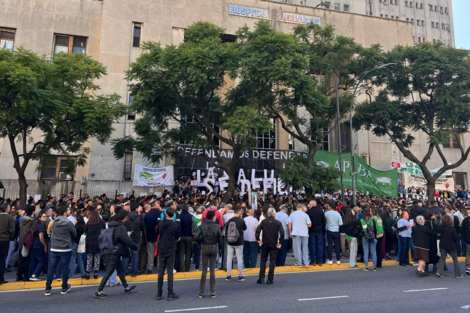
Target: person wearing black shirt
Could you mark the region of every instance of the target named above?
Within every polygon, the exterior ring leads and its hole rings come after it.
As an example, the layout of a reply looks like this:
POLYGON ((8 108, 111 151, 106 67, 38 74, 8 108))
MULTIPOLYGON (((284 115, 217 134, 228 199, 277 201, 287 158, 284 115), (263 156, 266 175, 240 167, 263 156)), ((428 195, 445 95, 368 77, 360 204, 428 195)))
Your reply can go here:
POLYGON ((454 265, 454 272, 456 278, 462 278, 459 266, 457 255, 457 250, 456 243, 458 236, 456 231, 453 225, 452 217, 448 215, 444 215, 442 219, 442 223, 445 228, 441 236, 439 245, 441 254, 441 257, 439 261, 438 268, 436 275, 442 278, 442 274, 446 260, 448 252, 452 257, 454 265))
POLYGON ((167 300, 169 301, 176 300, 180 297, 173 292, 173 271, 175 263, 175 258, 177 243, 180 239, 180 230, 176 222, 173 221, 173 217, 176 212, 171 208, 167 208, 164 220, 160 221, 158 228, 158 234, 160 235, 159 246, 159 251, 158 282, 158 290, 156 298, 158 300, 162 300, 162 293, 164 274, 166 269, 168 277, 168 293, 167 300))
POLYGON ((269 208, 267 212, 267 218, 261 222, 256 231, 256 239, 261 246, 261 254, 259 278, 256 283, 263 284, 265 276, 267 259, 269 254, 270 262, 267 284, 269 285, 273 283, 274 273, 276 262, 277 254, 284 240, 285 233, 281 222, 275 219, 276 213, 274 208, 269 208), (260 239, 261 230, 264 236, 260 239))
POLYGON ((309 237, 310 259, 310 265, 316 265, 322 266, 323 258, 323 234, 325 231, 326 223, 326 219, 323 210, 318 207, 316 201, 311 200, 309 204, 309 209, 306 213, 309 217, 312 223, 309 229, 309 237))
POLYGON ((243 276, 243 254, 244 236, 244 232, 247 228, 244 220, 240 218, 241 212, 241 208, 238 206, 234 206, 233 210, 234 212, 234 217, 227 221, 224 226, 228 246, 227 247, 227 275, 226 280, 231 282, 232 263, 234 254, 236 255, 238 268, 238 281, 241 282, 245 280, 243 276), (233 229, 234 225, 238 234, 238 238, 236 238, 231 230, 233 229))

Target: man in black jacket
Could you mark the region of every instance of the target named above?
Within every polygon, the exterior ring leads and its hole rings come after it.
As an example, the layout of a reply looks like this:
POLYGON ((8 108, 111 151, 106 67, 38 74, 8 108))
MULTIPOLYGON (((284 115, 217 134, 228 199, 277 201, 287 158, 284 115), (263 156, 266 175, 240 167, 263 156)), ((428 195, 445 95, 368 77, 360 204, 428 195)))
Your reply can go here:
POLYGON ((325 231, 326 224, 326 220, 325 215, 322 209, 318 207, 316 201, 311 200, 309 204, 309 209, 306 213, 309 217, 311 221, 311 226, 309 230, 309 237, 310 259, 310 265, 316 265, 322 266, 323 258, 323 234, 325 231))
POLYGON ((216 215, 215 211, 209 210, 206 216, 206 222, 200 226, 195 236, 195 240, 199 243, 201 243, 202 271, 198 297, 204 299, 206 277, 207 273, 208 262, 210 258, 210 290, 211 298, 216 298, 216 290, 215 269, 217 253, 222 256, 222 244, 223 246, 221 228, 217 222, 216 224, 216 215))
POLYGON ((106 270, 99 287, 95 293, 95 298, 105 298, 109 297, 103 292, 106 283, 115 270, 116 270, 119 277, 124 288, 125 293, 128 294, 137 287, 134 285, 128 285, 125 276, 125 272, 121 260, 121 256, 124 256, 128 247, 135 251, 138 249, 138 245, 128 236, 126 228, 124 224, 128 217, 129 212, 122 210, 118 212, 117 221, 111 221, 108 225, 109 228, 114 228, 113 237, 113 244, 115 247, 115 252, 105 256, 106 264, 106 270))
POLYGON ((159 244, 158 271, 158 290, 156 298, 158 300, 162 300, 162 293, 164 274, 166 269, 168 277, 168 293, 167 300, 169 301, 176 300, 180 297, 173 292, 173 271, 175 263, 175 258, 177 243, 180 239, 180 229, 177 223, 172 220, 175 212, 172 208, 167 208, 164 220, 160 221, 158 228, 158 233, 160 236, 159 244))
POLYGON ((267 259, 269 254, 270 260, 268 278, 267 283, 268 285, 273 284, 274 272, 278 250, 280 249, 284 239, 284 230, 282 226, 282 223, 275 219, 276 213, 274 208, 269 208, 267 214, 267 218, 261 222, 256 231, 256 239, 261 246, 261 254, 259 278, 256 283, 263 284, 265 276, 267 259), (262 230, 263 236, 260 241, 260 234, 262 230))
POLYGON ((426 207, 423 207, 421 202, 417 200, 413 200, 413 205, 410 210, 410 217, 415 220, 417 216, 422 215, 422 216, 426 216, 427 211, 428 211, 426 207))
MULTIPOLYGON (((141 208, 139 203, 135 202, 130 205, 130 212, 127 219, 125 223, 126 228, 128 233, 130 232, 130 237, 138 247, 140 245, 141 235, 142 230, 143 232, 144 226, 142 220, 138 212, 141 208)), ((138 261, 138 251, 132 251, 132 263, 131 276, 135 277, 137 273, 138 261)), ((126 273, 127 274, 129 258, 128 254, 122 260, 123 266, 126 273)))

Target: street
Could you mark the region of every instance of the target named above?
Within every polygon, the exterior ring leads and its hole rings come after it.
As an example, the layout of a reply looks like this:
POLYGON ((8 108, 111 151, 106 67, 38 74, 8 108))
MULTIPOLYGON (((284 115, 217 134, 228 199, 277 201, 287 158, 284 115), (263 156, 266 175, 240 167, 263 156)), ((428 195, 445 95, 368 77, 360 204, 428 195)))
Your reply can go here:
MULTIPOLYGON (((222 278, 217 278, 217 299, 207 297, 209 279, 206 286, 206 298, 202 299, 197 298, 199 280, 179 280, 174 282, 174 289, 181 299, 171 302, 166 300, 166 291, 162 301, 155 300, 157 286, 155 282, 138 283, 134 294, 124 295, 123 288, 105 288, 105 292, 109 295, 109 299, 96 299, 92 296, 97 286, 89 287, 76 286, 68 295, 60 295, 60 289, 54 289, 51 297, 45 297, 43 290, 13 291, 0 293, 0 302, 3 313, 16 312, 69 312, 183 312, 200 311, 229 313, 236 312, 307 312, 330 312, 334 313, 369 312, 461 312, 470 304, 468 276, 461 279, 454 279, 452 264, 448 264, 449 270, 444 273, 444 278, 437 278, 433 273, 429 277, 421 278, 414 274, 415 267, 404 268, 397 266, 385 267, 376 271, 364 272, 361 268, 357 269, 317 272, 276 274, 273 285, 256 285, 257 276, 246 276, 246 282, 227 282, 222 278)), ((461 263, 461 270, 465 266, 461 263)))

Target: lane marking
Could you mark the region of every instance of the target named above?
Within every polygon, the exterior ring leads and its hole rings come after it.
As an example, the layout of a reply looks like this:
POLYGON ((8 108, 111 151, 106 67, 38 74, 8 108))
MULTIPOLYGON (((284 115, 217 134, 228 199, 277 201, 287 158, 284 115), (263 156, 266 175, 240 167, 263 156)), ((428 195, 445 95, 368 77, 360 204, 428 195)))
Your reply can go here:
POLYGON ((445 290, 449 289, 447 288, 430 288, 432 289, 427 289, 411 290, 405 290, 402 292, 414 292, 429 291, 445 290))
POLYGON ((217 306, 213 307, 209 307, 197 308, 184 309, 168 310, 163 311, 166 313, 177 312, 192 311, 205 310, 218 309, 227 308, 227 306, 217 306))
POLYGON ((323 300, 332 299, 345 298, 349 298, 348 294, 343 296, 336 296, 328 297, 312 298, 302 299, 298 299, 298 301, 308 301, 323 300))

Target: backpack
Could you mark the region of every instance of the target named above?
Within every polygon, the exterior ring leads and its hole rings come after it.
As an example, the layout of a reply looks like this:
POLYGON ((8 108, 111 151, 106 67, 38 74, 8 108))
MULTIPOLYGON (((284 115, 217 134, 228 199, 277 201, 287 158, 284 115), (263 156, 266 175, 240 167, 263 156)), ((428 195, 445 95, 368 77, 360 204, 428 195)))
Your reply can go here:
POLYGON ((29 230, 25 232, 25 234, 23 244, 25 247, 30 248, 34 245, 34 232, 33 230, 29 230))
POLYGON ((117 251, 117 247, 115 246, 114 245, 113 238, 114 232, 114 228, 107 228, 103 230, 102 230, 98 238, 98 247, 100 250, 102 255, 111 254, 117 251))
POLYGON ((368 221, 370 222, 368 223, 367 223, 363 220, 365 219, 361 219, 361 223, 364 230, 364 238, 367 240, 372 240, 376 238, 376 237, 373 224, 375 224, 375 220, 372 219, 368 221), (370 221, 372 220, 372 224, 370 221))
POLYGON ((233 244, 237 242, 239 240, 240 234, 238 230, 237 225, 235 221, 231 221, 228 226, 226 232, 227 243, 231 243, 233 244))

